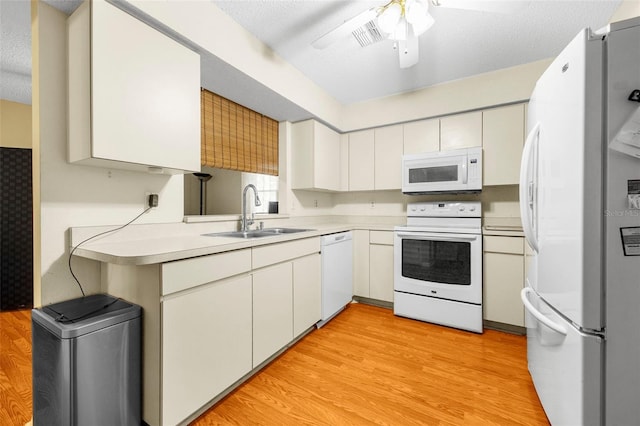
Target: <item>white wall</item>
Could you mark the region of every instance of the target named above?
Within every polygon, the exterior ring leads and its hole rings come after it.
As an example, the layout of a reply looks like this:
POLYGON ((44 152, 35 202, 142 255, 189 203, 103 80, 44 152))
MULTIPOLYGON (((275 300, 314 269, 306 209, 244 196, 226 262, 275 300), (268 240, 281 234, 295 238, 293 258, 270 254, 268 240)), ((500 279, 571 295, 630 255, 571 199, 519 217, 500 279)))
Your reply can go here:
POLYGON ((640 0, 625 0, 621 2, 619 7, 610 19, 610 23, 628 19, 640 16, 640 0))
MULTIPOLYGON (((162 176, 73 165, 66 162, 66 15, 40 1, 38 5, 39 45, 39 61, 33 61, 39 68, 39 81, 33 86, 38 92, 34 97, 34 108, 38 109, 39 120, 34 125, 39 127, 40 164, 41 230, 41 291, 43 304, 80 296, 80 292, 66 266, 69 253, 68 228, 73 227, 111 224, 116 225, 124 224, 143 211, 146 191, 159 193, 159 207, 140 218, 139 223, 181 222, 183 215, 183 176, 162 176)), ((73 258, 74 270, 89 293, 99 291, 99 264, 88 260, 73 258)))

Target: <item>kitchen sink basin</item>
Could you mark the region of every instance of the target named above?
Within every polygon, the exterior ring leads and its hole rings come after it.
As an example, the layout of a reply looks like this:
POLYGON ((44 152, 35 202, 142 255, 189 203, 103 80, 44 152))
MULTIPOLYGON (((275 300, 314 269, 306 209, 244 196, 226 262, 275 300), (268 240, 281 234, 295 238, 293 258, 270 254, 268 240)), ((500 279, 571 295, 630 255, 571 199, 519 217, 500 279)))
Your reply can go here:
POLYGON ((295 233, 309 231, 311 229, 288 228, 267 228, 265 229, 261 229, 245 231, 246 232, 240 231, 224 232, 203 234, 203 236, 228 237, 237 238, 248 239, 265 237, 295 233))

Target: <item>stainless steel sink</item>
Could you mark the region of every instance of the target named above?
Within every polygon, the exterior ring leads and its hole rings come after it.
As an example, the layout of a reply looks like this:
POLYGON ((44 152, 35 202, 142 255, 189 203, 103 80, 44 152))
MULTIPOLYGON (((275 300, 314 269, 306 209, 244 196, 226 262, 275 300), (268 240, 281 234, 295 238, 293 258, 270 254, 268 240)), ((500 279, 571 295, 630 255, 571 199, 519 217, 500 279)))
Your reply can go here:
POLYGON ((295 233, 309 231, 311 229, 288 228, 265 228, 267 229, 250 230, 245 232, 241 231, 224 232, 203 234, 203 236, 226 237, 248 239, 265 237, 295 233))

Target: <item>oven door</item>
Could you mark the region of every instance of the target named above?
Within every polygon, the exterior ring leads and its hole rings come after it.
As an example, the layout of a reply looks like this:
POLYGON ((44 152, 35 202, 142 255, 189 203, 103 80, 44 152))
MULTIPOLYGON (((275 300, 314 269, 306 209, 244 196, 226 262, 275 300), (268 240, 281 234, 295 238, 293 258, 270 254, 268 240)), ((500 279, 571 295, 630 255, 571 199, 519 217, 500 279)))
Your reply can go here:
POLYGON ((476 304, 482 304, 482 239, 480 234, 460 234, 405 231, 398 228, 395 232, 394 251, 394 290, 402 292, 476 304))

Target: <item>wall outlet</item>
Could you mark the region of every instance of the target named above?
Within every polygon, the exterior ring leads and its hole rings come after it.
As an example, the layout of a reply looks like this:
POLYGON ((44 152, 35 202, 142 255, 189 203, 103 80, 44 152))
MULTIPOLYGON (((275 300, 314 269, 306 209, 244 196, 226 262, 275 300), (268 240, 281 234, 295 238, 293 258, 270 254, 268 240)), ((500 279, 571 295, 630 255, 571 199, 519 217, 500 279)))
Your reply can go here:
POLYGON ((149 208, 154 209, 158 207, 159 203, 159 195, 156 193, 149 192, 145 192, 145 209, 149 208))
POLYGON ((314 207, 316 207, 317 209, 318 205, 318 201, 316 200, 314 200, 314 207))
POLYGON ((370 208, 373 208, 371 209, 375 208, 375 201, 372 200, 370 203, 370 208))

